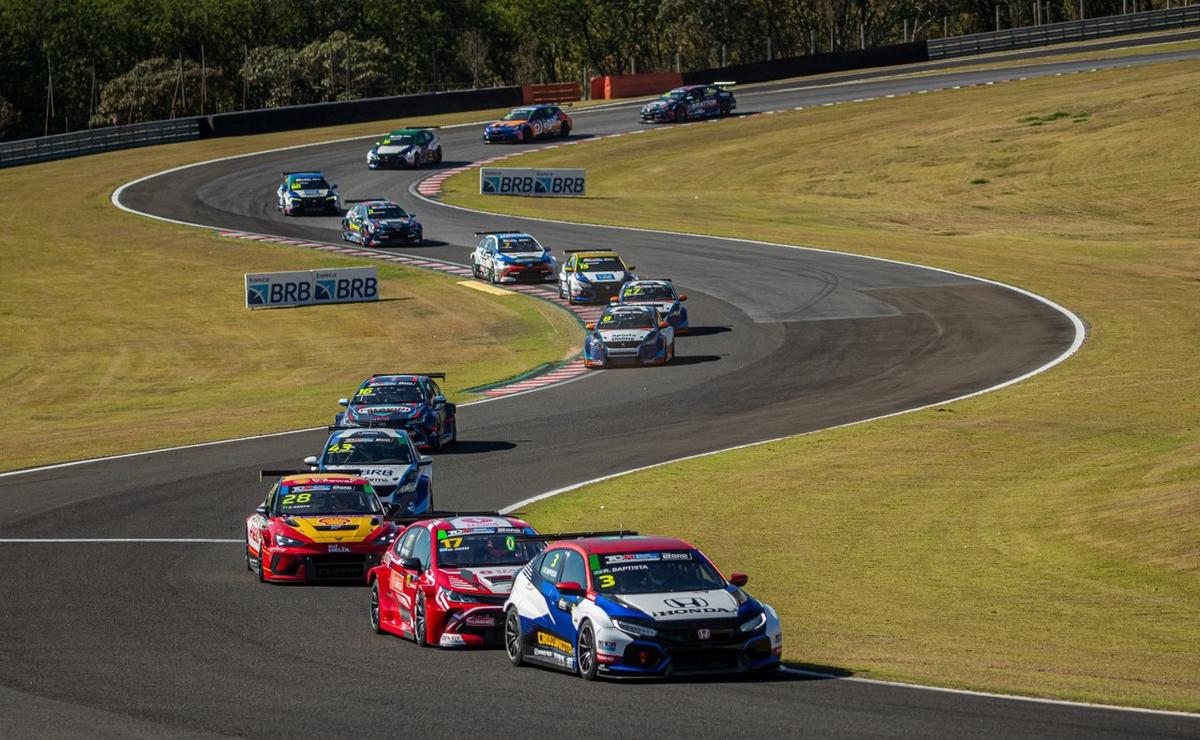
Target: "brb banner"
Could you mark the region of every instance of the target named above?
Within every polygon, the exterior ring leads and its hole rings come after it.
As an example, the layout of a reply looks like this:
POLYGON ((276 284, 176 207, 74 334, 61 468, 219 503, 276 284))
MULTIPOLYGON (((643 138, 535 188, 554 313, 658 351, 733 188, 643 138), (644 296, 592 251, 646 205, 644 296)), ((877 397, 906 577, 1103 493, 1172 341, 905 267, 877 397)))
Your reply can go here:
POLYGON ((584 169, 530 169, 508 168, 480 168, 480 194, 532 196, 567 197, 582 197, 586 195, 586 173, 584 169))
POLYGON ((287 272, 245 274, 246 307, 251 309, 301 306, 306 305, 369 301, 378 301, 378 288, 377 267, 363 267, 287 272))

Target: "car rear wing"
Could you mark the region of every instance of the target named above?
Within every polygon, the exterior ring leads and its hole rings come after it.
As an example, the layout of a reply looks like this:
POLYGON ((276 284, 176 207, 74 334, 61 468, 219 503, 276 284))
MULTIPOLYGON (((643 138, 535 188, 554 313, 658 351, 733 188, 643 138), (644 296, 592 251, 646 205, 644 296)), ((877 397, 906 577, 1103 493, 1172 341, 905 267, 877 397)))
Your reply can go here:
POLYGON ((386 376, 402 376, 406 375, 416 377, 425 377, 441 379, 445 379, 447 374, 438 372, 424 373, 419 373, 383 372, 372 373, 372 378, 386 376))
POLYGON ((525 234, 526 232, 516 229, 509 230, 479 231, 474 232, 474 235, 479 236, 491 235, 514 234, 525 234))
POLYGON ((343 203, 351 204, 358 203, 381 201, 382 202, 392 202, 385 198, 361 198, 359 199, 343 199, 343 203))
POLYGON ((731 90, 737 83, 734 81, 715 81, 711 84, 723 90, 731 90))
POLYGON ((259 472, 259 481, 269 478, 278 478, 291 475, 314 474, 319 474, 336 475, 340 474, 349 475, 362 475, 362 469, 340 469, 332 471, 318 471, 310 469, 261 469, 259 472))
POLYGON ((565 254, 577 253, 584 252, 611 252, 615 251, 611 248, 587 248, 585 249, 565 249, 563 250, 565 254))
POLYGON ((450 519, 465 516, 480 516, 503 517, 498 511, 456 511, 432 510, 422 514, 411 514, 399 515, 387 514, 384 518, 388 521, 402 523, 407 523, 435 519, 450 519))
POLYGON ((517 540, 540 541, 550 541, 599 537, 618 537, 637 536, 638 532, 631 530, 612 530, 607 531, 566 532, 560 533, 541 533, 534 535, 527 534, 515 535, 517 540))

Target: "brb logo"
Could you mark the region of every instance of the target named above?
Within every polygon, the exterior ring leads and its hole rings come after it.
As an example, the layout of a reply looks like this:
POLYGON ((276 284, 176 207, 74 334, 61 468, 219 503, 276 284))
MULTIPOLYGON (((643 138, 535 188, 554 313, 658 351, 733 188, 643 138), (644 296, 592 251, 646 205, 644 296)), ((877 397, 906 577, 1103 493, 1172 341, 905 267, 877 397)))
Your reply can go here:
POLYGON ((566 176, 550 174, 539 174, 535 180, 535 194, 542 195, 585 195, 585 176, 566 176))
POLYGON ((528 195, 534 193, 534 179, 531 170, 483 170, 481 174, 481 192, 485 194, 514 195, 528 195))
POLYGON ((298 306, 329 303, 373 301, 378 300, 379 290, 376 268, 372 267, 340 268, 342 269, 249 274, 245 275, 246 303, 247 308, 264 308, 298 306))
POLYGON ((378 287, 376 278, 367 278, 331 279, 315 280, 314 302, 355 301, 361 301, 374 300, 378 294, 378 287))
POLYGON ((563 197, 568 196, 580 197, 586 195, 586 172, 581 169, 545 169, 481 168, 480 173, 480 194, 563 197))

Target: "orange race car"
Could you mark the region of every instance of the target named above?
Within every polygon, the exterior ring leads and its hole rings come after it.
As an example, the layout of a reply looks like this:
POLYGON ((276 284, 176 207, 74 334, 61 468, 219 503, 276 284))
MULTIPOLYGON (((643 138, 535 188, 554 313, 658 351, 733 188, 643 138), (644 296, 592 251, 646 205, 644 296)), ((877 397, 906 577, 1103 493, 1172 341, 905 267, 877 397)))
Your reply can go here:
POLYGON ((509 142, 527 143, 536 139, 556 136, 562 138, 568 138, 573 125, 570 117, 557 106, 551 105, 536 105, 516 108, 500 120, 487 125, 483 133, 484 143, 509 142))

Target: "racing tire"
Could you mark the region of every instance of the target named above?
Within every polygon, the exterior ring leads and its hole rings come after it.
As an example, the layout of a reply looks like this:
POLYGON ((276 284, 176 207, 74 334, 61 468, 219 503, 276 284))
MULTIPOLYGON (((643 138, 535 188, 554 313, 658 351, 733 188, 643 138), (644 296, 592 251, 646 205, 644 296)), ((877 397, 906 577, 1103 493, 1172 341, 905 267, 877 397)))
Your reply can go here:
POLYGON ((566 139, 570 136, 571 127, 565 125, 560 128, 559 134, 560 138, 566 139))
POLYGON ((494 264, 489 268, 489 283, 496 286, 499 282, 494 264))
POLYGON ((563 289, 561 282, 558 282, 558 297, 564 300, 566 299, 566 295, 563 289))
POLYGON ((439 427, 429 441, 430 451, 436 453, 441 452, 444 446, 442 441, 443 429, 439 427))
POLYGON ((478 264, 473 260, 471 262, 472 277, 476 279, 482 279, 478 264))
POLYGON ((681 106, 674 108, 673 116, 673 120, 677 123, 681 123, 686 121, 687 117, 687 112, 685 108, 681 106))
POLYGON ((427 639, 427 614, 425 597, 423 593, 419 593, 413 612, 413 630, 414 640, 418 646, 423 648, 429 646, 427 639))
POLYGON ((598 671, 598 662, 596 658, 596 642, 594 630, 590 622, 584 621, 579 630, 576 643, 576 666, 580 677, 587 681, 596 680, 598 671))
POLYGON ((521 631, 519 617, 515 608, 510 608, 506 611, 504 631, 504 643, 507 656, 511 664, 515 667, 520 667, 525 664, 524 655, 524 646, 521 631))
POLYGON ((524 144, 529 142, 532 138, 532 131, 527 127, 523 127, 521 130, 520 139, 520 143, 524 144))
POLYGON ((435 151, 433 161, 436 165, 437 164, 441 163, 443 159, 443 149, 439 146, 435 151))
POLYGON ((457 442, 457 420, 456 415, 453 420, 451 432, 451 437, 448 444, 452 444, 457 442))
POLYGON ((670 363, 675 357, 675 343, 673 340, 669 347, 667 356, 664 364, 670 363))
POLYGON ((731 104, 727 101, 721 101, 719 109, 719 117, 728 117, 732 113, 732 108, 731 104))
POLYGON ((380 598, 378 578, 371 583, 370 604, 370 619, 372 628, 375 634, 385 634, 381 627, 381 615, 380 598))

